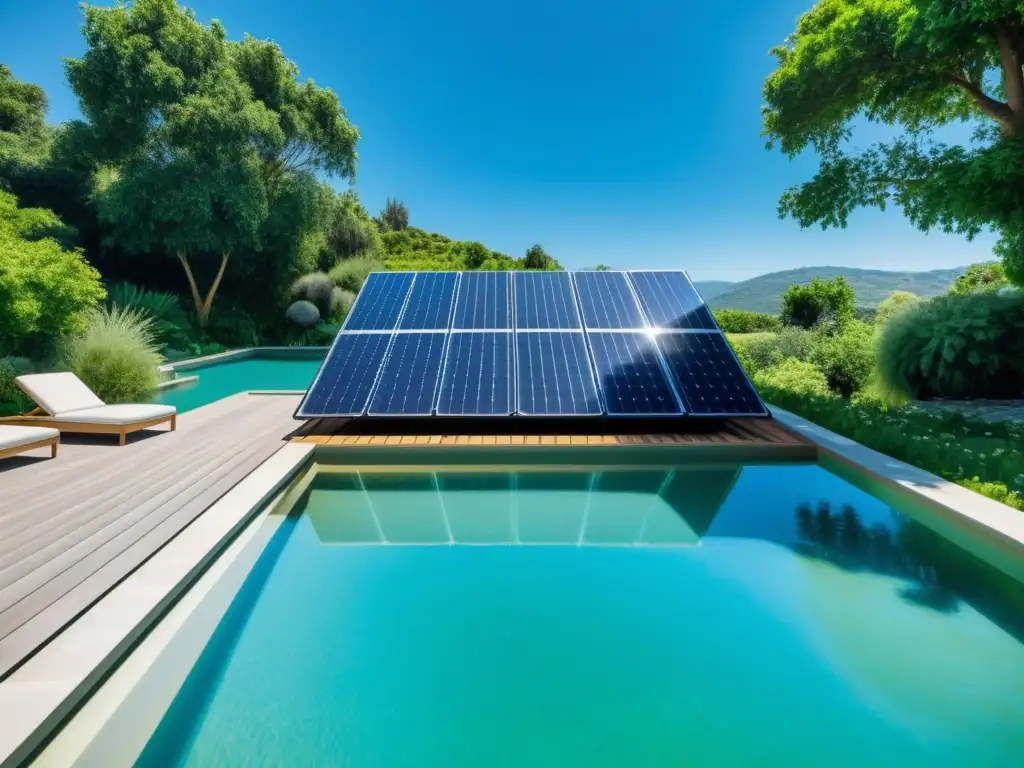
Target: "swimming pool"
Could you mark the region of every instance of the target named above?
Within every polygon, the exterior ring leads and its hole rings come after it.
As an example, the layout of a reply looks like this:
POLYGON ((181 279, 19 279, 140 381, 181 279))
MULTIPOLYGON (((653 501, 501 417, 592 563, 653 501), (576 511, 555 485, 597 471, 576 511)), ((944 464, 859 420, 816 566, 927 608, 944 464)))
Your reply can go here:
POLYGON ((892 507, 818 465, 712 465, 678 467, 520 468, 501 470, 321 467, 291 513, 282 519, 136 764, 144 766, 264 764, 384 766, 569 765, 1019 765, 1024 749, 1024 586, 932 532, 923 511, 892 507))
POLYGON ((196 382, 161 390, 150 401, 176 406, 179 412, 185 412, 231 395, 250 390, 304 390, 309 387, 323 359, 322 353, 317 356, 297 357, 282 357, 258 356, 213 363, 180 371, 179 376, 199 376, 196 382))

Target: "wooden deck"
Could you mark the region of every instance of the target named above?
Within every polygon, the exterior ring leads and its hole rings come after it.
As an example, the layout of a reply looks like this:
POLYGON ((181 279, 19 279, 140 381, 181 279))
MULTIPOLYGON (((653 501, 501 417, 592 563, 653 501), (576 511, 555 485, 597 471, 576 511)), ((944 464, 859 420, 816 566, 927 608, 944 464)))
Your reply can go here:
POLYGON ((37 451, 20 458, 0 460, 0 679, 102 596, 282 446, 298 424, 291 419, 299 397, 243 395, 233 396, 180 416, 176 433, 160 428, 131 435, 123 448, 110 436, 65 436, 57 459, 42 458, 49 451, 37 451))
POLYGON ((307 422, 291 439, 331 446, 404 446, 445 445, 476 446, 588 446, 656 445, 701 446, 723 445, 776 446, 784 449, 803 448, 810 450, 813 446, 801 437, 770 419, 738 419, 709 421, 681 420, 659 422, 650 420, 538 419, 505 420, 432 419, 410 420, 388 419, 320 419, 307 422))

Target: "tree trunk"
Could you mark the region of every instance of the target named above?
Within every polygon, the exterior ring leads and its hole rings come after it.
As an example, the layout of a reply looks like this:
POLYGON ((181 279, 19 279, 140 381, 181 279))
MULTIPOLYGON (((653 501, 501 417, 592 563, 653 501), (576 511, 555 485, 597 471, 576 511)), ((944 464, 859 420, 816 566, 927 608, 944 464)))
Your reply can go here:
POLYGON ((204 328, 208 319, 216 293, 225 272, 231 251, 223 251, 222 260, 216 276, 204 300, 200 295, 195 279, 186 255, 182 252, 178 252, 177 256, 185 271, 196 310, 197 320, 200 328, 204 328))
POLYGON ((1016 37, 1004 23, 997 23, 995 27, 1000 56, 1007 103, 1013 114, 1012 119, 1008 125, 1004 125, 1004 132, 1007 136, 1018 137, 1024 137, 1024 70, 1020 51, 1016 42, 1016 37))

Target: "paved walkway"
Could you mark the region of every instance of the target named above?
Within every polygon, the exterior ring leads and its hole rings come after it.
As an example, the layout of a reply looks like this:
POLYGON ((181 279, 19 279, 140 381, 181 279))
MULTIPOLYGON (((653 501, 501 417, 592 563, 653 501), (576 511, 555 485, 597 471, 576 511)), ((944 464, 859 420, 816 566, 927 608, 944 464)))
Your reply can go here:
POLYGON ((262 396, 241 394, 179 416, 177 432, 168 433, 161 427, 130 435, 128 446, 120 447, 108 436, 66 436, 56 460, 32 457, 0 460, 0 678, 74 619, 177 534, 278 449, 299 424, 291 418, 300 398, 293 396, 262 396))

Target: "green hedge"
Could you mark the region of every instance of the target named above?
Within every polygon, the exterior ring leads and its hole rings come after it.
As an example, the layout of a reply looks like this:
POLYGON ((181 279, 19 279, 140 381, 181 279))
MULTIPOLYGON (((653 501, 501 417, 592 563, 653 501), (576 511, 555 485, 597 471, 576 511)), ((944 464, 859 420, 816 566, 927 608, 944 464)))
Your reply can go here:
POLYGON ((782 327, 778 316, 743 310, 722 309, 713 311, 713 315, 717 323, 723 332, 728 333, 742 334, 772 331, 777 331, 782 327))
POLYGON ((766 402, 799 415, 821 426, 887 455, 909 463, 1016 509, 1024 511, 1024 427, 1012 422, 985 422, 966 418, 954 412, 937 412, 923 411, 912 406, 889 408, 869 403, 855 403, 835 397, 816 397, 762 384, 758 388, 766 402))

